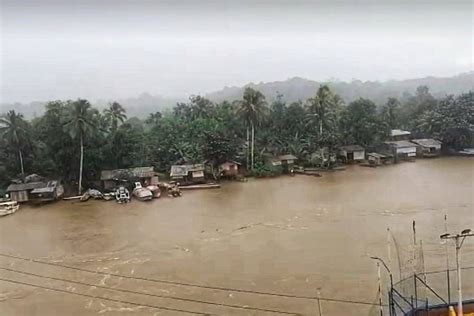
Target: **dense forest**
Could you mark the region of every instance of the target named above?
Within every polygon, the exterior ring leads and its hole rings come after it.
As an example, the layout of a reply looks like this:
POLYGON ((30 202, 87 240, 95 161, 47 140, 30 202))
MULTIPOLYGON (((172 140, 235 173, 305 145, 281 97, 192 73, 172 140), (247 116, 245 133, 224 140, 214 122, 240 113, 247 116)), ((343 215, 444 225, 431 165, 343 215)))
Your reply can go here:
POLYGON ((385 103, 377 105, 369 99, 360 98, 347 104, 326 85, 321 85, 308 100, 286 104, 283 95, 278 94, 272 102, 267 102, 263 93, 248 87, 239 100, 215 103, 202 96, 192 96, 187 103, 177 103, 173 109, 152 113, 144 120, 133 117, 128 118, 126 110, 121 104, 114 102, 101 112, 86 100, 53 101, 46 104, 44 114, 29 121, 13 109, 0 117, 0 188, 4 189, 11 180, 32 173, 63 179, 67 183, 78 183, 84 178, 83 186, 87 188, 87 182, 98 178, 101 170, 137 166, 153 165, 159 171, 168 172, 171 165, 179 161, 199 162, 206 161, 215 165, 229 158, 242 162, 253 173, 265 172, 264 158, 266 154, 292 153, 306 165, 321 166, 323 154, 334 152, 338 145, 359 144, 372 149, 386 139, 391 128, 402 128, 411 131, 415 137, 431 137, 441 139, 446 147, 459 148, 472 145, 472 134, 474 123, 474 104, 472 92, 438 99, 432 96, 426 86, 419 86, 415 94, 402 102, 395 98, 388 98, 385 103))

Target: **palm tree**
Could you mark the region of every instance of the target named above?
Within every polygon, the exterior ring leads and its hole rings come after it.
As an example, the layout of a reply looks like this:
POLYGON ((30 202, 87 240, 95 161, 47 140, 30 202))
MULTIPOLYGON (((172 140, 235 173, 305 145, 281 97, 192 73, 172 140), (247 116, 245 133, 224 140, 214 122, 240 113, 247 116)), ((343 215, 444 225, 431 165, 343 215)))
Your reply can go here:
POLYGON ((86 100, 80 99, 76 101, 69 104, 66 122, 64 123, 64 127, 69 133, 73 139, 79 139, 80 151, 79 183, 78 184, 78 194, 81 194, 82 186, 83 163, 84 153, 84 139, 88 133, 92 130, 96 129, 96 125, 94 121, 94 115, 90 103, 86 100))
MULTIPOLYGON (((246 122, 247 126, 247 145, 249 142, 249 126, 251 130, 251 144, 250 163, 251 169, 253 169, 254 163, 254 155, 255 133, 255 126, 259 124, 267 111, 265 97, 262 93, 251 88, 248 87, 244 90, 243 99, 244 100, 238 101, 238 107, 237 114, 246 122)), ((249 165, 248 158, 248 153, 247 156, 247 166, 249 165)))
POLYGON ((114 103, 109 104, 109 108, 107 108, 104 112, 106 118, 111 125, 111 129, 113 132, 117 130, 119 123, 123 123, 127 118, 125 109, 117 102, 112 102, 114 103))
POLYGON ((27 123, 24 119, 22 114, 16 113, 13 109, 6 114, 2 117, 0 117, 0 136, 5 139, 8 143, 18 151, 18 153, 22 178, 24 179, 24 167, 22 149, 22 143, 26 140, 27 128, 27 123))
POLYGON ((308 99, 309 112, 307 116, 307 119, 310 124, 316 124, 318 128, 318 135, 319 143, 326 139, 331 139, 334 135, 329 134, 336 131, 335 130, 337 123, 338 108, 343 104, 342 100, 338 96, 333 94, 328 86, 322 84, 314 97, 308 99))

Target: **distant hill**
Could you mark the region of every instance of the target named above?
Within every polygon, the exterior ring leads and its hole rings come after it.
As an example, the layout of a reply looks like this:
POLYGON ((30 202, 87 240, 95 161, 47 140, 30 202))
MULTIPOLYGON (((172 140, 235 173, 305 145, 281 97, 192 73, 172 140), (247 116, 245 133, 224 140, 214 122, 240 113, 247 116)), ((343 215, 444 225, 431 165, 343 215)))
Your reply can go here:
MULTIPOLYGON (((447 78, 428 77, 416 79, 400 80, 393 80, 384 82, 355 80, 351 82, 334 81, 320 82, 297 77, 281 81, 255 84, 251 83, 243 87, 226 87, 219 91, 209 93, 205 96, 216 102, 227 100, 231 101, 242 98, 243 91, 246 86, 252 87, 262 92, 269 102, 273 101, 278 93, 283 95, 283 99, 288 103, 300 100, 304 101, 314 95, 320 84, 327 84, 333 91, 341 96, 346 102, 350 102, 361 97, 370 99, 379 104, 385 103, 388 97, 395 97, 402 99, 414 94, 418 86, 425 85, 429 87, 432 94, 436 97, 442 97, 448 94, 458 94, 474 90, 474 71, 447 78)), ((139 96, 116 100, 91 100, 91 103, 99 108, 105 108, 110 101, 117 101, 125 107, 129 117, 145 118, 151 113, 173 107, 178 102, 187 102, 187 97, 171 98, 144 93, 139 96)), ((32 118, 43 114, 45 102, 32 102, 27 104, 16 103, 12 104, 0 104, 0 114, 12 109, 24 114, 26 118, 32 118)))
POLYGON ((417 87, 421 85, 425 85, 429 87, 432 94, 437 97, 442 97, 448 94, 458 94, 472 90, 474 92, 474 72, 470 72, 451 77, 445 78, 429 77, 417 79, 399 80, 392 80, 384 82, 355 80, 351 82, 334 81, 326 82, 319 82, 297 77, 281 81, 255 84, 251 83, 243 87, 227 87, 219 91, 207 94, 207 97, 214 101, 233 100, 242 98, 244 88, 248 86, 258 90, 262 92, 270 102, 274 100, 278 94, 282 94, 283 98, 286 102, 303 101, 313 96, 318 88, 322 84, 326 84, 336 93, 343 98, 346 102, 350 102, 360 97, 370 99, 379 104, 385 103, 388 97, 396 97, 402 99, 415 93, 417 87))
MULTIPOLYGON (((143 93, 137 97, 133 97, 122 99, 107 100, 103 99, 95 100, 89 100, 92 105, 100 109, 106 108, 111 101, 116 101, 123 105, 127 112, 127 117, 133 117, 146 118, 148 114, 163 110, 167 108, 171 108, 178 102, 186 102, 188 98, 169 98, 158 95, 152 95, 148 93, 143 93)), ((32 102, 30 103, 16 103, 10 104, 8 103, 0 104, 0 115, 12 109, 24 115, 28 120, 39 116, 44 113, 44 107, 47 102, 32 102)))

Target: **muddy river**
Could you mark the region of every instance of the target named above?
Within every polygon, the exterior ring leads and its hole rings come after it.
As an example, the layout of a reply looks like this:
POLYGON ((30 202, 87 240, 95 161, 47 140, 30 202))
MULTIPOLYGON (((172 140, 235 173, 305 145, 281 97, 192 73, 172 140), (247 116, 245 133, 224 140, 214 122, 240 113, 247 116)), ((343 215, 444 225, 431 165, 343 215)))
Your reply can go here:
MULTIPOLYGON (((402 263, 402 277, 411 271, 412 220, 416 221, 417 239, 422 241, 425 270, 445 269, 446 265, 446 248, 438 239, 444 231, 444 215, 447 213, 449 230, 455 232, 470 227, 474 229, 473 184, 474 160, 467 158, 441 158, 421 160, 376 169, 351 166, 344 171, 328 173, 319 178, 302 175, 224 184, 219 190, 185 191, 181 198, 162 198, 148 203, 136 201, 125 205, 102 201, 75 202, 64 201, 39 207, 24 206, 15 214, 0 218, 0 255, 8 254, 15 257, 0 257, 0 315, 178 315, 199 314, 226 315, 272 315, 298 313, 308 315, 319 315, 316 298, 377 303, 377 267, 369 255, 377 255, 388 261, 387 228, 391 230, 398 247, 391 242, 389 265, 397 282, 401 274, 397 261, 397 249, 402 263)), ((322 300, 323 315, 377 315, 377 306, 322 300)), ((462 266, 474 266, 474 239, 466 241, 462 249, 462 266)), ((464 272, 466 290, 474 297, 474 270, 464 272)), ((455 267, 453 245, 449 248, 451 265, 455 267)), ((382 271, 385 288, 388 280, 386 272, 382 271)))

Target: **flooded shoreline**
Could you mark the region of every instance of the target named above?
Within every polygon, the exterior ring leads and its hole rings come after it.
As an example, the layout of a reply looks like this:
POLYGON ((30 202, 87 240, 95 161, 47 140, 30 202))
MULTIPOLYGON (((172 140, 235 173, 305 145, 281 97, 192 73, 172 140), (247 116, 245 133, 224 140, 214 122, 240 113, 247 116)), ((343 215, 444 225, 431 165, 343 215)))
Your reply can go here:
MULTIPOLYGON (((246 289, 257 292, 282 293, 300 297, 318 295, 322 297, 374 302, 376 297, 376 268, 369 255, 387 256, 386 230, 389 226, 397 241, 402 261, 406 261, 412 236, 411 223, 416 219, 418 238, 423 240, 426 270, 445 269, 445 247, 439 243, 439 235, 444 232, 444 214, 448 215, 449 229, 455 232, 468 227, 474 228, 473 181, 474 160, 460 157, 443 158, 419 160, 415 163, 402 163, 381 168, 364 168, 354 165, 341 172, 326 173, 320 178, 302 176, 284 177, 225 183, 219 190, 188 191, 179 199, 162 198, 149 203, 137 201, 120 206, 113 202, 91 201, 83 203, 64 201, 41 207, 24 206, 16 213, 0 220, 0 252, 103 272, 227 288, 246 289)), ((265 315, 273 312, 230 307, 226 305, 250 306, 271 310, 315 314, 317 306, 314 300, 263 295, 141 281, 92 274, 1 257, 1 266, 95 284, 205 301, 222 303, 227 306, 145 297, 135 294, 111 293, 95 288, 73 285, 58 281, 51 282, 2 270, 2 277, 55 287, 97 296, 102 296, 220 315, 265 315)), ((0 304, 1 314, 30 315, 68 314, 73 315, 117 314, 124 315, 183 314, 179 311, 162 311, 64 294, 2 282, 0 304)), ((325 315, 336 315, 343 312, 353 315, 368 315, 373 307, 324 301, 325 315)), ((474 266, 474 243, 466 242, 463 251, 463 264, 474 266)), ((391 266, 397 279, 396 260, 392 258, 391 266)))

